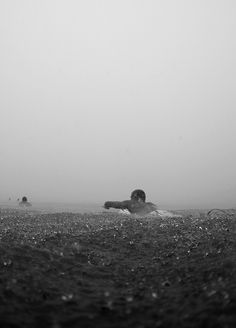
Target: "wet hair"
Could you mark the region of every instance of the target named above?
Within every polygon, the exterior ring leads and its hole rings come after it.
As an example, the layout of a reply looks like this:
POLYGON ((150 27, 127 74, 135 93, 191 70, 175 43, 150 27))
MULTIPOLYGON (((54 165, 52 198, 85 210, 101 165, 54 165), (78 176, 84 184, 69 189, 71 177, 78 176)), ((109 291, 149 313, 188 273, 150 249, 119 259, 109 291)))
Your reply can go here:
POLYGON ((146 195, 144 191, 140 189, 138 189, 134 190, 131 194, 131 200, 141 201, 145 202, 146 198, 146 195))

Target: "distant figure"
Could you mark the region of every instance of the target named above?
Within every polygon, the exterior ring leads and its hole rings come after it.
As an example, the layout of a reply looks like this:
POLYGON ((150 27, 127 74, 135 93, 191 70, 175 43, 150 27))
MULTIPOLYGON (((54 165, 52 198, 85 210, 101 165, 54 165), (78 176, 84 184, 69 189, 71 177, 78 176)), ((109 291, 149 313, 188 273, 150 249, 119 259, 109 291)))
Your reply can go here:
POLYGON ((23 195, 22 200, 19 204, 21 206, 26 206, 27 207, 32 206, 31 203, 29 203, 26 196, 24 196, 23 195))
POLYGON ((131 198, 130 200, 118 201, 106 201, 103 208, 107 209, 114 208, 118 209, 127 210, 131 213, 134 214, 145 215, 152 212, 157 210, 157 206, 154 204, 150 202, 145 202, 146 198, 146 195, 144 191, 139 189, 135 189, 131 194, 131 198))

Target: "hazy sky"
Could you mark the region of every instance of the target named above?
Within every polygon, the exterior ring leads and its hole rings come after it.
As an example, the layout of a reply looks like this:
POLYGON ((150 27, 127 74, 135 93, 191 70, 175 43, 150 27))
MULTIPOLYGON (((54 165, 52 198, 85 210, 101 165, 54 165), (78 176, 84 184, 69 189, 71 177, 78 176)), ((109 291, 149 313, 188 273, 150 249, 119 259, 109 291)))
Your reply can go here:
POLYGON ((0 7, 0 167, 0 200, 15 199, 26 194, 31 201, 97 201, 127 199, 134 188, 142 188, 146 191, 148 200, 156 202, 159 206, 236 206, 236 0, 96 0, 0 0, 0 7))

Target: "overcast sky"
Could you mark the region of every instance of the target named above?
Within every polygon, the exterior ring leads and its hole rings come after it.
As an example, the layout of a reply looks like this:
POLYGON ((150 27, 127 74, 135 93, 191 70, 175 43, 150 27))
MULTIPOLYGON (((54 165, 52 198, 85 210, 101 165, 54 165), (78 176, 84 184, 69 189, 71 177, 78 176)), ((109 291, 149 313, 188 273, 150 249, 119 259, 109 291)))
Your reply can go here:
POLYGON ((146 191, 148 200, 156 202, 160 207, 219 206, 236 207, 236 0, 96 0, 0 0, 0 160, 0 200, 16 199, 25 195, 32 201, 70 201, 77 202, 128 199, 133 188, 141 188, 146 191))

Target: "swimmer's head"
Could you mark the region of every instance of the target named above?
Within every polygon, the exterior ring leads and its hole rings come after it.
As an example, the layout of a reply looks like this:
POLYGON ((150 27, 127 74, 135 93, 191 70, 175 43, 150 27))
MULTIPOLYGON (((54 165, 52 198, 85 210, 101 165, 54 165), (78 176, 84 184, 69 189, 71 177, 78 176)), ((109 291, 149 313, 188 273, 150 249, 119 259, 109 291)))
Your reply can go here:
POLYGON ((144 191, 140 189, 138 189, 134 190, 131 194, 131 200, 133 200, 145 202, 146 199, 146 195, 144 191))

